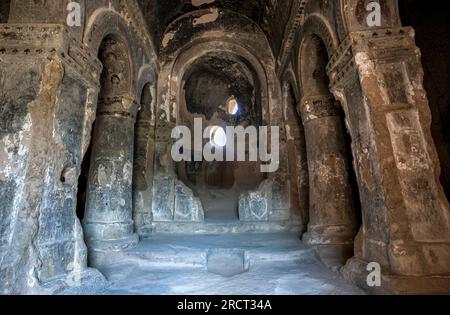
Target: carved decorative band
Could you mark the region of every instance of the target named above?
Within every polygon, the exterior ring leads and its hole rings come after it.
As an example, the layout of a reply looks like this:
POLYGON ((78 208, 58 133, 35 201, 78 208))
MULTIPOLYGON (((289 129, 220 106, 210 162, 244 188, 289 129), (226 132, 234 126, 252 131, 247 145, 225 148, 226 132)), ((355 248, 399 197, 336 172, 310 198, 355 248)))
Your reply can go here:
POLYGON ((301 114, 303 123, 305 124, 313 120, 322 118, 327 117, 339 116, 342 111, 335 99, 330 95, 320 96, 305 97, 299 105, 299 110, 301 114))
POLYGON ((340 45, 333 56, 331 57, 329 62, 327 66, 327 72, 330 79, 330 86, 334 87, 340 84, 345 81, 349 76, 349 74, 355 73, 354 70, 356 70, 356 66, 353 55, 352 46, 352 41, 350 37, 346 37, 340 45))
POLYGON ((97 115, 98 116, 110 116, 127 118, 134 119, 134 118, 131 113, 123 111, 105 110, 100 110, 97 115))
POLYGON ((6 55, 35 58, 37 57, 44 58, 48 58, 52 56, 58 56, 63 62, 65 66, 73 69, 83 79, 94 85, 98 85, 98 79, 101 72, 102 66, 95 55, 82 43, 72 36, 65 25, 51 24, 0 24, 0 54, 6 55))
POLYGON ((280 71, 284 69, 292 49, 294 45, 297 33, 299 28, 303 25, 305 13, 305 9, 307 4, 309 0, 296 0, 293 5, 293 8, 297 8, 291 12, 294 14, 290 18, 288 24, 288 28, 285 33, 287 35, 284 39, 282 44, 281 51, 277 60, 278 70, 280 71))
POLYGON ((118 115, 126 117, 130 117, 135 118, 139 107, 139 104, 133 99, 127 96, 115 96, 111 97, 101 98, 98 101, 98 105, 99 111, 98 115, 112 115, 116 116, 118 115))
POLYGON ((357 71, 357 65, 354 57, 360 52, 364 52, 372 60, 378 62, 390 62, 401 59, 405 57, 414 56, 418 54, 417 48, 414 42, 414 37, 413 30, 407 26, 400 28, 390 28, 364 31, 352 32, 342 41, 335 53, 331 58, 327 67, 327 72, 330 79, 330 85, 334 87, 345 84, 357 71))

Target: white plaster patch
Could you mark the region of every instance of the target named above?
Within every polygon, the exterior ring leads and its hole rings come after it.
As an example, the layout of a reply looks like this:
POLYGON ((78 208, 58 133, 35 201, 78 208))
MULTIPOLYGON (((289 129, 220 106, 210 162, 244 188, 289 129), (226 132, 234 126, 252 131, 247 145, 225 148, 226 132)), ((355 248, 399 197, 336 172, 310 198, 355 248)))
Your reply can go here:
POLYGON ((167 46, 171 40, 173 40, 175 36, 175 32, 170 32, 166 34, 165 35, 163 38, 162 43, 163 47, 167 47, 167 46))
POLYGON ((151 117, 156 117, 156 96, 155 98, 156 92, 156 88, 154 85, 152 86, 151 87, 152 102, 151 107, 151 117))
POLYGON ((358 52, 355 56, 355 61, 360 71, 363 76, 369 76, 373 74, 374 73, 374 69, 375 67, 368 54, 362 52, 358 52))
POLYGON ((110 175, 110 173, 104 165, 100 165, 98 169, 98 173, 97 177, 98 185, 101 187, 109 187, 115 182, 116 178, 113 170, 111 173, 110 175))
POLYGON ((131 162, 129 161, 127 161, 124 165, 123 170, 123 175, 125 180, 126 178, 128 185, 130 185, 132 184, 132 176, 133 166, 131 162))
POLYGON ((192 0, 192 5, 196 7, 200 7, 201 5, 214 3, 216 1, 214 0, 192 0))
POLYGON ((177 105, 177 103, 174 102, 172 105, 172 118, 176 119, 177 115, 177 108, 178 110, 177 105))
POLYGON ((424 137, 420 130, 420 124, 417 111, 412 112, 394 113, 389 113, 386 117, 390 133, 392 146, 396 163, 398 169, 404 171, 416 172, 420 170, 429 170, 429 158, 425 148, 424 137), (403 125, 400 123, 406 121, 403 125))
POLYGON ((336 182, 345 182, 344 173, 336 170, 345 170, 345 163, 343 159, 338 157, 334 157, 331 161, 335 163, 329 164, 330 160, 329 159, 322 161, 317 161, 316 164, 317 173, 320 174, 321 180, 328 184, 332 184, 336 182))
POLYGON ((22 130, 14 134, 9 134, 3 137, 2 140, 0 152, 0 175, 5 178, 20 177, 25 170, 26 155, 28 152, 28 143, 29 137, 27 137, 32 125, 30 115, 28 114, 25 119, 25 122, 22 128, 22 130))
MULTIPOLYGON (((411 104, 416 104, 415 99, 416 99, 416 95, 415 90, 419 91, 424 89, 422 84, 423 80, 423 77, 419 80, 413 80, 411 81, 409 76, 406 74, 405 76, 404 74, 406 88, 406 92, 408 100, 411 104)), ((403 70, 406 71, 404 68, 403 66, 403 70)))
POLYGON ((292 133, 292 130, 290 125, 288 124, 287 123, 286 128, 287 140, 290 141, 288 140, 293 140, 295 139, 292 133))
POLYGON ((217 9, 213 9, 212 11, 211 9, 211 13, 206 14, 198 18, 194 19, 193 24, 194 26, 198 25, 211 23, 217 20, 219 16, 219 12, 217 9))
POLYGON ((161 104, 160 108, 166 113, 167 117, 166 117, 168 121, 170 114, 170 99, 171 99, 170 95, 170 91, 168 90, 167 89, 167 94, 163 95, 163 104, 161 104))

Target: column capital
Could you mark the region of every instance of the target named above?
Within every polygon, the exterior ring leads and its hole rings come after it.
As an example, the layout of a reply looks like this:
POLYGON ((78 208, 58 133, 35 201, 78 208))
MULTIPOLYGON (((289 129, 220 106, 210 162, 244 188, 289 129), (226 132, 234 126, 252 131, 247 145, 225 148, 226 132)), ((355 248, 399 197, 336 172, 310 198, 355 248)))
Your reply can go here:
POLYGON ((331 55, 327 68, 327 72, 330 79, 330 86, 335 87, 347 86, 349 81, 357 80, 359 75, 370 72, 368 69, 370 63, 378 63, 382 64, 391 63, 394 61, 401 61, 407 58, 420 56, 420 51, 417 47, 414 40, 415 34, 414 30, 410 27, 399 27, 395 28, 387 28, 372 30, 354 31, 349 33, 345 39, 344 38, 332 57, 331 55))
POLYGON ((326 117, 339 116, 341 113, 341 109, 332 95, 318 95, 314 96, 308 96, 304 97, 298 105, 298 110, 301 115, 303 123, 305 124, 313 120, 326 117))
POLYGON ((0 54, 5 62, 24 63, 47 63, 50 59, 58 58, 64 66, 65 73, 77 80, 84 82, 88 87, 99 87, 99 79, 102 72, 102 65, 95 54, 69 31, 69 27, 62 24, 6 23, 8 24, 0 24, 0 54))
POLYGON ((140 106, 138 102, 134 98, 127 95, 120 95, 116 96, 111 96, 98 99, 98 116, 113 116, 117 115, 118 116, 129 117, 135 119, 140 106))

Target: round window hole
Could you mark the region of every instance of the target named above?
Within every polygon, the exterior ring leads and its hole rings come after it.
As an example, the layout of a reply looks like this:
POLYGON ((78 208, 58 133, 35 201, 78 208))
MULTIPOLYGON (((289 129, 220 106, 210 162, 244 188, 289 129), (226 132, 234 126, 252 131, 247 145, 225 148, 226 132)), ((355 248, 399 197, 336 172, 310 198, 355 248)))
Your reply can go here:
POLYGON ((236 115, 238 113, 239 109, 239 105, 237 99, 235 97, 231 97, 227 102, 227 110, 230 115, 236 115))
POLYGON ((217 126, 213 126, 210 130, 210 141, 212 145, 218 147, 222 147, 226 146, 227 141, 227 137, 225 131, 222 127, 217 126))

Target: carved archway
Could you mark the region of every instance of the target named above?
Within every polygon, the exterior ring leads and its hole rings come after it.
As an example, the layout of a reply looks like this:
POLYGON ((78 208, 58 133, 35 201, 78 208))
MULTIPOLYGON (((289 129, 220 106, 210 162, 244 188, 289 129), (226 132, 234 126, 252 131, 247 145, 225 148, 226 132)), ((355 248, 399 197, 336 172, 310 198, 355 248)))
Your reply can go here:
POLYGON ((307 159, 306 145, 304 129, 300 114, 297 110, 297 106, 300 101, 300 94, 299 87, 297 83, 294 71, 288 69, 283 76, 282 84, 283 90, 283 106, 282 108, 286 133, 285 137, 287 146, 288 162, 288 167, 291 183, 291 212, 298 216, 304 232, 309 221, 309 183, 307 159))
POLYGON ((136 112, 138 107, 132 96, 133 91, 132 84, 133 72, 128 43, 124 37, 115 33, 110 33, 103 38, 98 50, 98 57, 103 65, 103 71, 101 77, 96 119, 92 139, 92 152, 89 175, 84 222, 84 227, 86 242, 90 250, 106 249, 106 250, 126 248, 137 244, 138 239, 134 232, 134 227, 132 215, 132 192, 134 127, 136 112))
POLYGON ((310 246, 316 249, 326 264, 333 266, 343 265, 353 254, 353 243, 357 230, 357 225, 355 200, 358 193, 356 180, 352 168, 350 146, 345 127, 344 114, 340 105, 330 91, 329 80, 326 68, 330 58, 336 49, 337 45, 336 38, 327 25, 320 17, 314 15, 305 22, 305 26, 300 36, 301 40, 298 57, 298 73, 302 98, 299 107, 305 131, 307 151, 310 189, 310 208, 308 230, 304 237, 304 241, 310 246))

